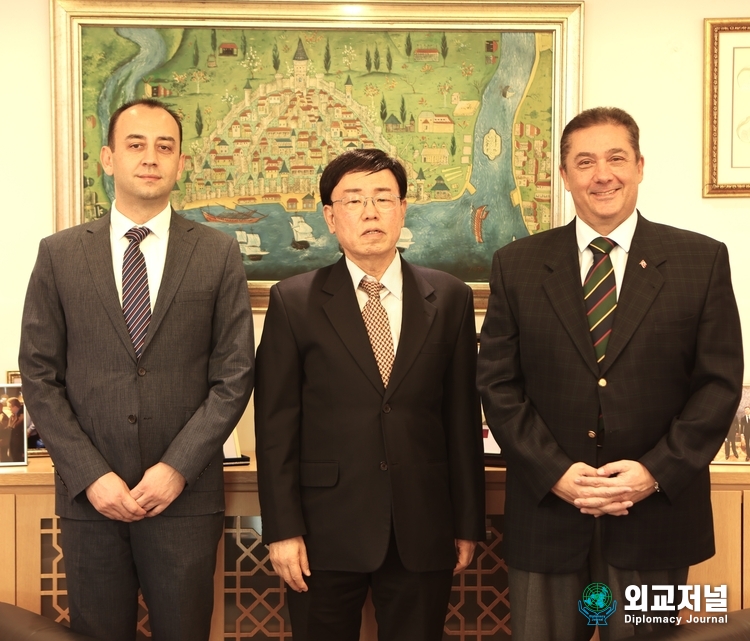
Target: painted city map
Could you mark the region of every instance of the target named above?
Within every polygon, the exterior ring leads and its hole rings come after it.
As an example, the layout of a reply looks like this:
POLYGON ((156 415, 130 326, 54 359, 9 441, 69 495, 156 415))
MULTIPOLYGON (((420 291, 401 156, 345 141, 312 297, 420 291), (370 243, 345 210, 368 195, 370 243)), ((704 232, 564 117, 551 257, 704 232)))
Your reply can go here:
POLYGON ((468 282, 487 282, 493 251, 511 240, 551 227, 551 153, 553 41, 551 32, 426 32, 266 30, 255 29, 84 27, 81 35, 85 221, 104 214, 115 193, 110 178, 103 173, 98 160, 111 112, 127 100, 148 95, 164 101, 182 116, 186 169, 173 194, 173 205, 184 217, 215 227, 239 239, 249 280, 275 280, 330 264, 340 257, 337 241, 327 230, 318 196, 318 177, 330 159, 350 148, 379 147, 400 158, 409 176, 407 216, 398 247, 411 262, 448 271, 468 282))

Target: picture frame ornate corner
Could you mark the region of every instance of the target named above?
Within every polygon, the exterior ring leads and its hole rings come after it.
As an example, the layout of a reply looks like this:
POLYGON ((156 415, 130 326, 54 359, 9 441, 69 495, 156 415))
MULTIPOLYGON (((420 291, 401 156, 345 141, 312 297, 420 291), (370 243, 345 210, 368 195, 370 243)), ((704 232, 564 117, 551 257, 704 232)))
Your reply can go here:
POLYGON ((703 172, 702 196, 706 198, 727 197, 750 197, 750 18, 717 19, 705 18, 704 23, 703 172), (743 91, 733 91, 736 85, 742 85, 743 91))

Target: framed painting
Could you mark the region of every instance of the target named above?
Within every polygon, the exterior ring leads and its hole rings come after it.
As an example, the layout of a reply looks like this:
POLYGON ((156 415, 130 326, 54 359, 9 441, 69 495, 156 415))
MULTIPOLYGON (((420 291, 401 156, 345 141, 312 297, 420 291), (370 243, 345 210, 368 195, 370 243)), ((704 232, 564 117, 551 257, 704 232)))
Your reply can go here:
POLYGON ((704 122, 703 197, 750 197, 750 18, 737 19, 705 19, 704 122))
POLYGON ((580 106, 583 2, 548 3, 373 0, 355 4, 338 2, 154 1, 53 0, 56 216, 58 229, 104 215, 115 192, 98 161, 112 111, 125 101, 145 96, 160 99, 181 115, 186 168, 173 193, 172 204, 186 218, 215 227, 239 240, 254 308, 264 308, 272 282, 335 262, 340 256, 338 242, 327 232, 318 195, 318 177, 329 160, 351 147, 378 147, 401 159, 409 174, 407 216, 398 247, 411 262, 448 271, 474 286, 478 308, 485 308, 492 253, 502 245, 569 220, 573 215, 556 170, 558 141, 564 125, 580 106))

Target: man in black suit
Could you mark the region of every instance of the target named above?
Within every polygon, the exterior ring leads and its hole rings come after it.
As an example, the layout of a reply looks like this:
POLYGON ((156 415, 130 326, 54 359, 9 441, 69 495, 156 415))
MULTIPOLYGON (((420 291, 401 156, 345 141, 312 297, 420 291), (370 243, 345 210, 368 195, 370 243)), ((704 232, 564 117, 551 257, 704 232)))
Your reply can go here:
POLYGON ((730 447, 732 453, 738 461, 739 457, 736 445, 737 436, 740 429, 740 417, 735 417, 732 422, 725 440, 724 445, 725 460, 728 460, 730 455, 730 447))
POLYGON ((750 438, 750 407, 745 407, 743 415, 738 420, 737 432, 740 436, 741 444, 741 448, 745 448, 745 462, 750 461, 749 453, 747 450, 748 438, 750 438))
POLYGON ((634 625, 624 623, 625 588, 629 585, 684 585, 689 567, 715 554, 708 465, 725 437, 740 397, 743 369, 740 323, 732 287, 726 246, 705 236, 646 221, 635 208, 644 165, 636 122, 620 108, 596 108, 579 113, 565 128, 561 141, 561 176, 573 199, 577 216, 571 224, 506 245, 494 256, 488 312, 482 329, 478 376, 486 417, 507 461, 504 553, 509 570, 513 639, 588 640, 593 630, 577 607, 585 587, 594 581, 608 585, 618 606, 599 633, 605 641, 634 635, 634 625))
POLYGON ((395 249, 405 217, 407 180, 403 166, 379 149, 348 151, 332 161, 321 176, 320 191, 329 230, 336 235, 345 256, 331 266, 282 281, 273 287, 259 350, 255 410, 259 487, 264 539, 274 567, 292 589, 287 591, 294 641, 354 641, 359 638, 362 605, 371 587, 381 641, 429 641, 441 639, 453 573, 466 567, 484 530, 484 489, 479 405, 474 383, 476 347, 472 293, 468 286, 448 274, 408 264, 395 249))
POLYGON ((148 605, 151 631, 156 641, 205 641, 209 634, 213 603, 213 578, 224 510, 222 446, 246 407, 253 385, 253 328, 244 272, 237 242, 223 233, 186 220, 171 209, 168 198, 184 166, 179 118, 160 103, 147 99, 125 104, 112 115, 107 145, 100 151, 103 170, 115 178, 115 199, 110 213, 103 218, 68 229, 42 240, 26 296, 19 358, 25 400, 55 464, 56 511, 60 518, 72 629, 106 641, 132 641, 136 634, 139 586, 148 605))

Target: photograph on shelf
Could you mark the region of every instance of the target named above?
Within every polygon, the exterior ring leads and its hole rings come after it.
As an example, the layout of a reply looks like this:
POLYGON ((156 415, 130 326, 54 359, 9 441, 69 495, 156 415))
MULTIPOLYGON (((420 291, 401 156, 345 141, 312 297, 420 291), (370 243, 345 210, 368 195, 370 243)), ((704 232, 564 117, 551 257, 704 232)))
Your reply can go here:
POLYGON ((21 378, 20 371, 6 371, 6 383, 11 384, 21 384, 21 378))
POLYGON ((28 441, 30 437, 27 427, 31 424, 24 410, 23 396, 20 384, 7 384, 0 387, 0 466, 9 466, 26 465, 28 460, 28 441))
POLYGON ((748 445, 750 438, 750 385, 744 385, 741 399, 725 440, 713 459, 712 464, 750 464, 750 452, 748 445))
POLYGON ((318 189, 319 175, 331 160, 348 149, 377 147, 400 159, 408 173, 406 222, 397 246, 410 262, 450 272, 474 287, 478 308, 485 306, 493 251, 512 241, 566 222, 573 216, 554 162, 563 125, 580 107, 582 2, 559 3, 473 2, 448 4, 394 0, 355 6, 359 13, 322 3, 284 2, 284 19, 261 3, 215 2, 207 15, 205 3, 128 1, 113 3, 54 0, 57 229, 104 216, 113 198, 113 181, 100 169, 99 150, 105 142, 111 112, 126 101, 150 96, 164 102, 182 118, 185 169, 172 194, 172 206, 185 218, 217 229, 239 240, 254 308, 264 309, 272 282, 336 262, 340 256, 338 243, 325 224, 318 189))

